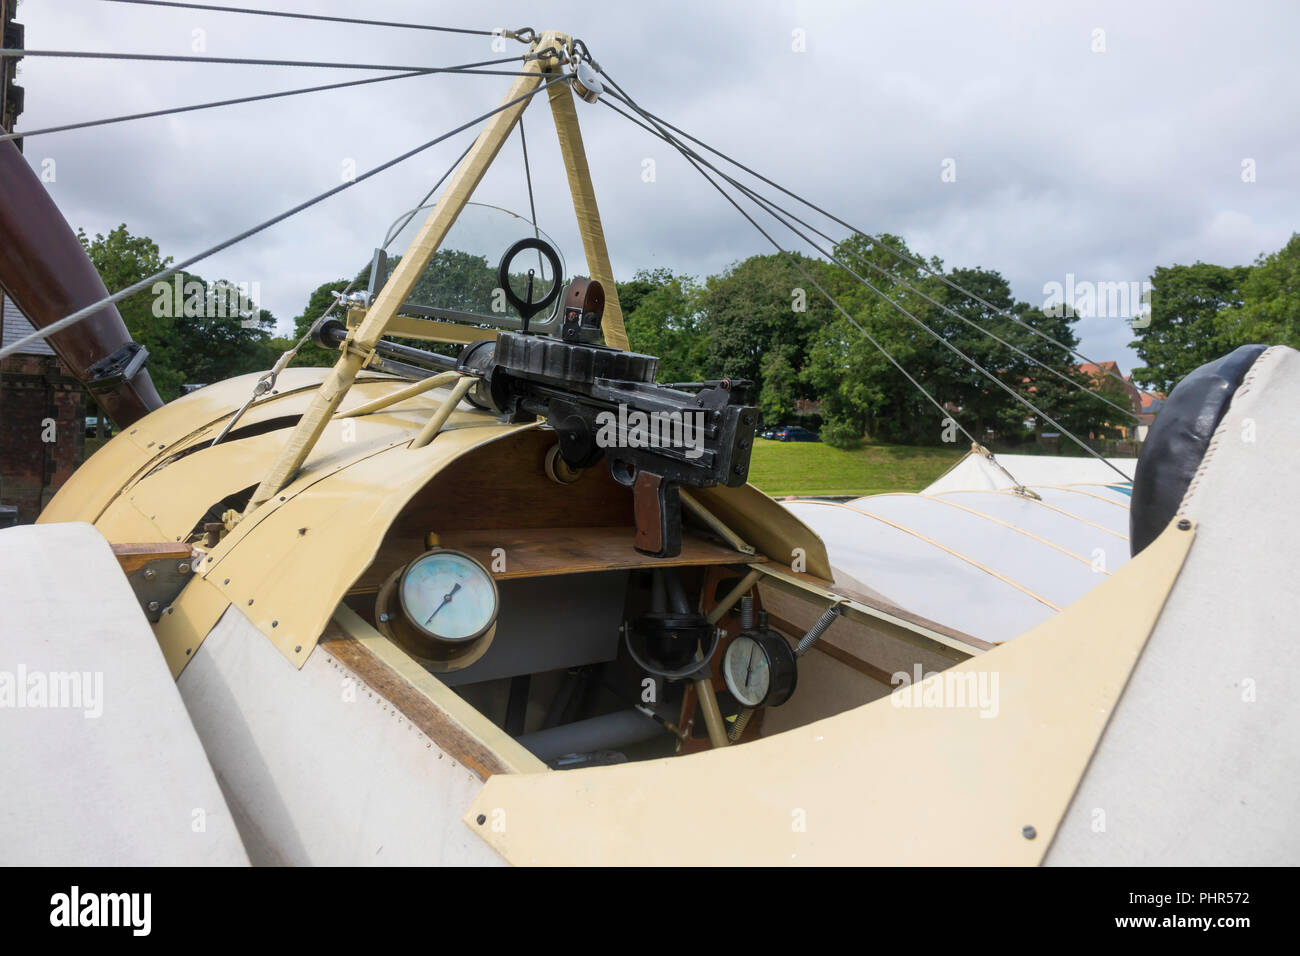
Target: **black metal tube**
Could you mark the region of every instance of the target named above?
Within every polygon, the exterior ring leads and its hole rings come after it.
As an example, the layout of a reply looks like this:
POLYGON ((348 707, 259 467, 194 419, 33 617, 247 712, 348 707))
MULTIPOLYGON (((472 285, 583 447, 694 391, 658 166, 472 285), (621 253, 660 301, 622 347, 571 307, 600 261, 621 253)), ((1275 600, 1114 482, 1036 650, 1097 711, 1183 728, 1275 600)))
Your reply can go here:
POLYGON ((675 568, 664 569, 663 574, 666 585, 670 605, 673 611, 678 614, 687 615, 695 613, 689 602, 678 574, 675 568))
MULTIPOLYGON (((374 348, 381 356, 432 367, 442 370, 454 370, 460 365, 458 358, 381 340, 374 348)), ((318 328, 314 337, 319 344, 326 348, 336 349, 346 338, 348 329, 341 323, 332 319, 325 322, 318 328)))
POLYGON ((650 739, 667 732, 657 721, 637 709, 627 709, 518 737, 518 742, 540 759, 549 760, 569 754, 619 748, 650 739))
POLYGON ((513 677, 510 685, 505 724, 505 729, 508 734, 515 737, 522 735, 525 728, 528 700, 531 681, 531 675, 524 674, 513 677))

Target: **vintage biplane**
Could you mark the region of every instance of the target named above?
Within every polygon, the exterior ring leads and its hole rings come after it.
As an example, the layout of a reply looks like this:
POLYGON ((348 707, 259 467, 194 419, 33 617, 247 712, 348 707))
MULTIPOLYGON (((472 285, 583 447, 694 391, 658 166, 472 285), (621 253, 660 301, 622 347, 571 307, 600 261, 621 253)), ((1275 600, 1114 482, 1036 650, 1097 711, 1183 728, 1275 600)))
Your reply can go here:
POLYGON ((5 862, 131 864, 1002 864, 1294 862, 1299 856, 1294 576, 1300 527, 1294 480, 1300 446, 1300 355, 1288 348, 1246 347, 1198 371, 1175 390, 1135 463, 1084 459, 998 460, 980 448, 925 494, 779 503, 745 481, 759 417, 743 380, 660 384, 657 359, 630 351, 577 117, 583 103, 606 102, 683 153, 727 198, 756 194, 706 158, 707 148, 638 105, 571 35, 513 31, 526 46, 509 89, 433 202, 404 217, 417 232, 394 265, 377 249, 364 288, 342 295, 312 333, 338 356, 332 368, 288 367, 208 385, 163 406, 113 304, 139 288, 108 295, 40 183, 10 143, 0 143, 0 283, 121 427, 60 490, 35 525, 0 531, 0 818, 0 856, 5 862), (572 195, 587 275, 574 276, 532 220, 523 217, 487 288, 512 309, 440 299, 440 251, 526 107, 549 104, 572 195))

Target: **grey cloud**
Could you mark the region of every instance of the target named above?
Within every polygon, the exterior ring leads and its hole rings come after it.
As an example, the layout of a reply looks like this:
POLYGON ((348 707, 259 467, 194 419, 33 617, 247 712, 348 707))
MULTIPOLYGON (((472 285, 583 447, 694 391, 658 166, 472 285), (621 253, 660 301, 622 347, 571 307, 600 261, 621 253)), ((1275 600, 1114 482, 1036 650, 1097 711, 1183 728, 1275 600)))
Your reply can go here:
MULTIPOLYGON (((1019 298, 1040 303, 1044 284, 1073 275, 1091 281, 1143 281, 1158 264, 1201 260, 1240 264, 1281 246, 1297 225, 1300 93, 1293 47, 1300 11, 1291 2, 1144 4, 794 3, 480 4, 451 7, 401 0, 357 4, 277 0, 274 7, 473 27, 530 26, 574 31, 616 79, 644 105, 866 230, 900 233, 919 254, 940 256, 950 267, 981 266, 1004 272, 1019 298), (1242 183, 1239 164, 1247 157, 1257 162, 1258 182, 1242 183), (940 182, 940 163, 956 160, 957 182, 940 182), (1105 30, 1106 53, 1091 53, 1092 30, 1105 30), (804 30, 807 52, 791 51, 794 30, 804 30)), ((510 81, 504 77, 426 77, 28 140, 28 160, 56 159, 59 176, 51 190, 70 221, 94 233, 124 222, 180 259, 339 182, 346 159, 363 171, 496 105, 510 81)), ((486 39, 65 0, 28 0, 20 9, 30 48, 189 53, 196 29, 204 31, 208 55, 430 64, 465 62, 494 56, 486 39)), ((670 149, 600 106, 579 107, 616 272, 657 265, 704 276, 768 246, 670 149), (644 158, 658 162, 655 183, 640 179, 644 158)), ((468 132, 198 267, 202 274, 260 283, 264 304, 287 322, 318 283, 356 271, 395 217, 411 206, 469 141, 468 132)), ((30 59, 24 63, 25 128, 355 78, 354 72, 30 59)), ((582 261, 554 136, 543 109, 526 114, 540 223, 564 246, 570 265, 582 261)), ((516 139, 474 197, 525 212, 527 201, 516 139)), ((1130 366, 1129 334, 1117 318, 1083 322, 1083 351, 1130 366)))

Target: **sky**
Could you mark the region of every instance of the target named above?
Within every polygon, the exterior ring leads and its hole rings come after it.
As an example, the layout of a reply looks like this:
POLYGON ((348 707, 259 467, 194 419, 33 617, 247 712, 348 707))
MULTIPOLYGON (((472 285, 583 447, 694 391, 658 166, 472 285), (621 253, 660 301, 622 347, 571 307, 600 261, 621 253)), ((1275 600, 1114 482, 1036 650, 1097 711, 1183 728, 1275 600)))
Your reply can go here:
MULTIPOLYGON (((1020 299, 1042 306, 1055 289, 1087 290, 1109 282, 1138 293, 1156 266, 1203 261, 1235 266, 1282 247, 1300 222, 1300 57, 1300 4, 1293 2, 876 2, 432 3, 413 0, 231 0, 231 5, 483 29, 524 27, 565 31, 583 39, 600 65, 641 105, 867 232, 900 234, 913 251, 956 267, 998 269, 1020 299)), ((497 106, 511 82, 510 77, 435 75, 29 138, 24 149, 69 222, 93 235, 124 223, 179 261, 497 106)), ((25 0, 18 6, 28 49, 130 52, 434 66, 464 63, 524 52, 513 40, 499 53, 487 37, 323 23, 88 0, 25 0)), ((703 278, 771 246, 673 151, 603 105, 577 104, 616 278, 658 266, 703 278)), ((207 278, 249 283, 286 332, 316 285, 356 273, 397 217, 411 208, 472 140, 471 130, 193 267, 207 278)), ((38 58, 20 64, 27 99, 19 130, 378 75, 351 70, 38 58)), ((581 247, 549 111, 540 97, 524 116, 539 225, 560 244, 571 273, 582 270, 581 247)), ((1092 358, 1135 365, 1126 317, 1138 303, 1135 295, 1079 322, 1081 350, 1092 358)), ((504 149, 473 199, 527 214, 528 200, 517 136, 504 149)), ((499 252, 526 232, 516 222, 479 209, 463 227, 499 252)), ((811 252, 800 240, 764 223, 787 247, 811 252)), ((818 219, 836 240, 847 230, 818 219)))

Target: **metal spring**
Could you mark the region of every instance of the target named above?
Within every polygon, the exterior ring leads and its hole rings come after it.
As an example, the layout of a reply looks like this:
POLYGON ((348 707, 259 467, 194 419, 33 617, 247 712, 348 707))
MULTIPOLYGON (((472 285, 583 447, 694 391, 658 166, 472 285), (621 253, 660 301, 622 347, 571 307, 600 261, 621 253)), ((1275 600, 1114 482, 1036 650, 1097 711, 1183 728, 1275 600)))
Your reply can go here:
POLYGON ((747 708, 738 715, 727 730, 727 736, 730 742, 734 742, 740 738, 747 726, 754 712, 753 710, 747 708))
POLYGON ((752 631, 754 627, 754 599, 752 595, 746 595, 741 598, 740 615, 740 625, 742 631, 752 631))
POLYGON ((803 656, 811 647, 826 631, 841 613, 839 604, 829 606, 818 620, 809 630, 799 642, 795 650, 796 656, 803 656))

